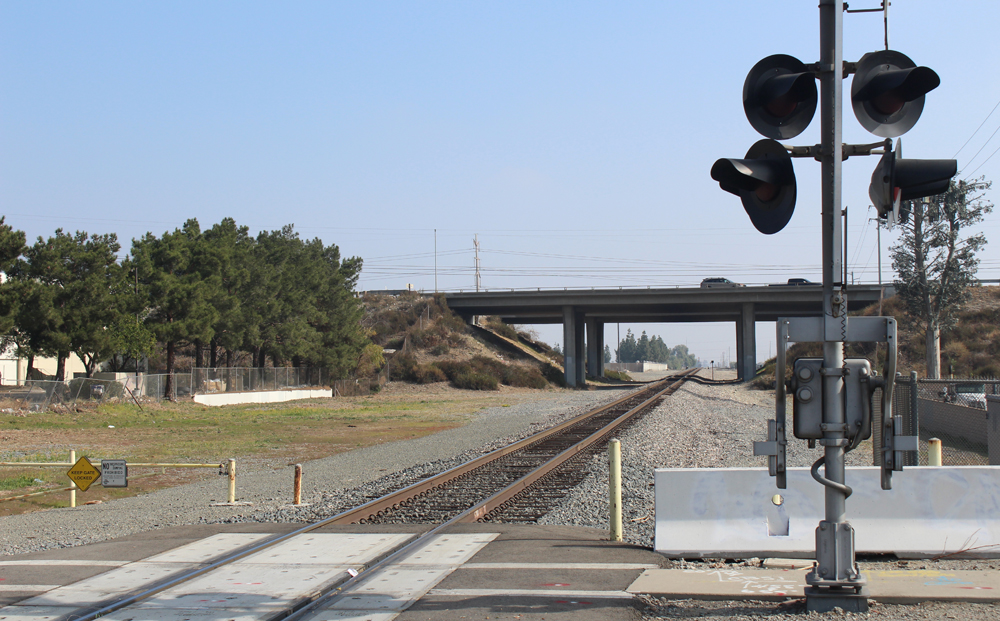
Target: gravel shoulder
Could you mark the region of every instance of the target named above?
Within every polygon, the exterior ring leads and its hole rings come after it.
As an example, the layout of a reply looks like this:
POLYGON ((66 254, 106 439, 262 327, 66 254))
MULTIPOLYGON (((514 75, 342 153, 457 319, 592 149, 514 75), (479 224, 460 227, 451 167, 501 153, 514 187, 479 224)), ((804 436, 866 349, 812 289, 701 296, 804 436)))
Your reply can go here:
POLYGON ((238 463, 237 496, 238 506, 217 506, 226 501, 228 478, 222 476, 206 481, 182 485, 146 494, 73 509, 53 509, 0 518, 0 555, 12 555, 92 543, 171 526, 223 522, 299 522, 335 514, 385 490, 416 480, 426 473, 440 471, 441 465, 456 464, 592 408, 594 404, 615 398, 621 391, 558 391, 533 392, 530 399, 513 400, 509 407, 490 407, 471 415, 468 424, 433 435, 358 449, 303 464, 303 506, 290 507, 294 467, 276 464, 272 458, 238 463))

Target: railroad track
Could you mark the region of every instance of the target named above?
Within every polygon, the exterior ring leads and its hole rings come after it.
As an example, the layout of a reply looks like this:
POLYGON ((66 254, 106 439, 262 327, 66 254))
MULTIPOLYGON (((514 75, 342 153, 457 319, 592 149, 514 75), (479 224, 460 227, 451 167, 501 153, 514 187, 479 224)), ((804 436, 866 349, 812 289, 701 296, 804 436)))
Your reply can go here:
POLYGON ((432 523, 436 526, 366 564, 362 572, 329 583, 305 597, 299 597, 276 617, 271 609, 267 618, 303 619, 321 605, 326 605, 369 575, 370 571, 405 557, 456 523, 479 521, 534 521, 544 514, 582 478, 581 469, 574 467, 578 461, 604 448, 606 441, 693 377, 699 369, 692 369, 651 384, 640 390, 525 439, 353 509, 279 536, 235 550, 195 570, 179 573, 161 580, 149 587, 118 598, 114 603, 96 606, 65 617, 64 621, 91 621, 128 607, 217 571, 326 526, 349 524, 395 524, 432 523))
POLYGON ((582 479, 582 471, 572 465, 601 448, 610 436, 655 406, 697 371, 692 369, 657 382, 599 408, 520 441, 334 517, 335 524, 364 523, 442 523, 457 517, 459 521, 534 521, 546 513, 582 479))

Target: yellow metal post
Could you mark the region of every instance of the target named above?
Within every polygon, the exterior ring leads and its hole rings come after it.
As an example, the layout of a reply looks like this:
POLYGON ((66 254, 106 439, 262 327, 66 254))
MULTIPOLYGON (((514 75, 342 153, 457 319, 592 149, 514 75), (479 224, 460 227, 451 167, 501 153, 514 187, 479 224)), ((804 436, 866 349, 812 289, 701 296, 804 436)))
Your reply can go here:
POLYGON ((928 466, 942 466, 942 443, 940 439, 936 438, 932 438, 928 440, 928 466))
MULTIPOLYGON (((76 491, 77 487, 75 481, 71 480, 70 497, 70 507, 75 509, 76 505, 76 491)), ((70 454, 69 459, 70 464, 76 464, 76 450, 70 450, 70 454)))
POLYGON ((296 464, 295 467, 293 491, 293 505, 301 505, 301 495, 302 473, 302 464, 296 464))
POLYGON ((622 501, 621 478, 621 449, 620 440, 612 439, 609 443, 609 494, 610 516, 610 540, 615 541, 622 541, 622 501))
POLYGON ((229 504, 235 503, 236 472, 236 464, 235 459, 229 459, 227 465, 227 471, 229 480, 228 499, 229 504))

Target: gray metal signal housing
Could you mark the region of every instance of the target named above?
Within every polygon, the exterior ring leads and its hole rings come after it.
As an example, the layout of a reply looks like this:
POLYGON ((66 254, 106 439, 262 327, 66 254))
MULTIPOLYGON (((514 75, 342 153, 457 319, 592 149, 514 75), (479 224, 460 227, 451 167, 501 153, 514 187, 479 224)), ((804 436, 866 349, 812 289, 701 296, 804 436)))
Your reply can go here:
MULTIPOLYGON (((797 439, 818 440, 823 438, 822 388, 823 358, 801 358, 794 361, 791 384, 793 399, 793 434, 797 439)), ((845 421, 848 426, 848 436, 861 441, 872 436, 870 401, 872 389, 870 380, 872 374, 871 363, 866 359, 846 359, 845 364, 845 421)))
MULTIPOLYGON (((883 464, 881 470, 882 489, 891 489, 891 476, 894 471, 901 471, 903 466, 903 451, 916 450, 917 437, 902 435, 902 419, 892 414, 893 393, 896 374, 896 323, 892 317, 844 317, 846 336, 843 342, 887 342, 887 358, 881 376, 872 376, 870 364, 864 359, 846 360, 845 405, 847 416, 845 421, 852 425, 849 431, 854 445, 871 435, 871 397, 875 388, 882 388, 881 419, 883 464), (861 436, 856 435, 853 429, 859 429, 861 436)), ((775 373, 776 417, 768 422, 767 441, 754 441, 754 455, 767 456, 769 474, 775 477, 778 489, 786 489, 786 388, 785 384, 786 350, 789 342, 823 342, 828 340, 823 318, 819 317, 778 318, 776 325, 778 347, 775 373)), ((793 421, 794 436, 807 439, 823 439, 822 432, 815 436, 817 425, 823 425, 821 412, 822 392, 819 387, 823 369, 807 359, 801 366, 796 362, 794 371, 809 367, 811 374, 807 379, 800 378, 797 373, 793 390, 793 416, 802 420, 793 421), (805 394, 796 397, 799 388, 812 385, 815 380, 817 386, 807 400, 805 394)), ((826 372, 845 373, 841 368, 826 372)))

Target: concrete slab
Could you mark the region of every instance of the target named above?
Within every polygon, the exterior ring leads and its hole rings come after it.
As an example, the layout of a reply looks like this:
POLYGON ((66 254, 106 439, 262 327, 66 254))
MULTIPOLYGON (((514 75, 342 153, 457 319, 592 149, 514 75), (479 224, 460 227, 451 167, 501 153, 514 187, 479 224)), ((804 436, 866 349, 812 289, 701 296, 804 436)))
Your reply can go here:
POLYGON ((144 559, 146 562, 163 563, 204 563, 245 546, 265 540, 273 535, 269 533, 220 533, 144 559))
MULTIPOLYGON (((722 468, 718 469, 659 469, 655 470, 656 502, 655 550, 672 558, 812 557, 815 547, 815 530, 824 513, 824 488, 813 480, 807 467, 789 469, 786 490, 778 490, 764 468, 722 468), (777 493, 782 497, 779 505, 771 501, 777 493)), ((878 467, 848 467, 847 482, 855 491, 847 502, 847 517, 855 529, 857 554, 894 554, 902 558, 930 558, 969 552, 968 557, 1000 558, 1000 466, 970 466, 966 467, 915 467, 893 477, 893 490, 881 490, 878 467)))
POLYGON ((497 533, 455 533, 435 536, 401 559, 378 570, 344 591, 343 596, 324 610, 346 613, 362 618, 373 613, 402 612, 422 598, 426 593, 497 537, 497 533))
POLYGON ((136 590, 162 580, 181 571, 195 567, 195 564, 175 563, 157 563, 135 562, 69 585, 58 588, 23 602, 25 606, 48 606, 93 605, 118 595, 136 590))
POLYGON ((124 609, 130 611, 134 608, 149 609, 176 609, 223 608, 254 609, 282 607, 300 599, 318 594, 323 587, 337 580, 347 579, 347 572, 345 567, 322 567, 314 565, 254 565, 239 564, 211 572, 178 587, 164 591, 135 606, 124 609))
POLYGON ((240 609, 235 607, 222 610, 216 609, 182 609, 174 610, 152 609, 128 609, 126 614, 121 614, 125 611, 115 612, 100 618, 104 621, 261 621, 261 615, 259 610, 240 609))
POLYGON ((281 564, 337 566, 358 566, 386 553, 415 535, 408 534, 355 533, 308 533, 242 559, 239 564, 281 564))
POLYGON ((778 558, 763 559, 762 566, 768 569, 779 569, 783 570, 796 569, 810 569, 814 563, 814 559, 800 559, 778 558))
MULTIPOLYGON (((730 569, 656 569, 644 571, 626 590, 630 593, 677 599, 754 600, 780 600, 803 597, 807 570, 730 569)), ((930 570, 887 570, 865 572, 871 599, 884 603, 914 603, 926 601, 951 601, 991 603, 1000 601, 1000 572, 961 570, 948 571, 930 570)))
POLYGON ((77 608, 75 607, 64 607, 46 606, 44 607, 39 607, 15 609, 5 608, 0 610, 0 621, 54 621, 71 613, 77 608))

